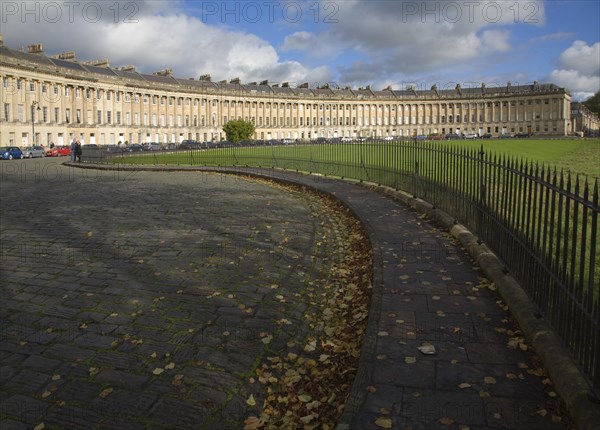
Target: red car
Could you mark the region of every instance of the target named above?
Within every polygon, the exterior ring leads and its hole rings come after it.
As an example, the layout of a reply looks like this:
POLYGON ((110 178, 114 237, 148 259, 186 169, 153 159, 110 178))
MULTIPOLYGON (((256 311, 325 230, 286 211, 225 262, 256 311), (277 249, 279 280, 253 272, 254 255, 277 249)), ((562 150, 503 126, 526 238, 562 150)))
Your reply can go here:
POLYGON ((69 156, 71 152, 70 147, 68 146, 56 146, 58 147, 51 148, 46 151, 46 156, 48 157, 52 157, 69 156))

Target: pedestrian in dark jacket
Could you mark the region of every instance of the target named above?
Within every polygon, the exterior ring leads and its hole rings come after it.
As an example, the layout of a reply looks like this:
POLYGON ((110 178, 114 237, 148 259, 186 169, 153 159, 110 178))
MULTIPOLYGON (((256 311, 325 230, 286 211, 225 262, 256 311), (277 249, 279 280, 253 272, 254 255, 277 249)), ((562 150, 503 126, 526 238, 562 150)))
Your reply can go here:
POLYGON ((81 162, 81 160, 82 150, 80 141, 76 141, 75 144, 75 157, 77 161, 77 162, 81 162))

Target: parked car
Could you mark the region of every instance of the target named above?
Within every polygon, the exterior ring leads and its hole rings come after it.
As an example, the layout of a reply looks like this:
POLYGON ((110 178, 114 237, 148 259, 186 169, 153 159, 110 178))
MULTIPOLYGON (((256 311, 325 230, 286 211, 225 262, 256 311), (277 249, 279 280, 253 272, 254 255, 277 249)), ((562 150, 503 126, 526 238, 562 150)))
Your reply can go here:
POLYGON ((146 143, 145 150, 150 151, 154 151, 161 150, 161 146, 160 143, 152 142, 146 143))
POLYGON ((122 148, 117 145, 113 144, 106 146, 106 152, 109 153, 121 153, 125 151, 125 148, 122 148))
POLYGON ((455 133, 450 133, 446 135, 446 139, 451 140, 461 139, 460 135, 459 135, 455 133))
POLYGON ((16 158, 21 159, 24 157, 23 153, 20 148, 16 147, 2 147, 4 148, 0 148, 0 157, 3 159, 7 159, 11 160, 16 158))
POLYGON ((140 152, 144 151, 144 147, 140 144, 131 144, 129 148, 131 152, 140 152))
POLYGON ((31 158, 44 157, 45 155, 45 149, 41 146, 31 146, 33 147, 28 147, 23 150, 23 156, 27 158, 31 158))
POLYGON ((514 135, 515 138, 529 138, 530 136, 530 134, 526 132, 520 132, 514 135))
POLYGON ((69 156, 71 152, 70 147, 68 146, 55 146, 57 147, 50 148, 46 150, 45 156, 50 157, 54 157, 69 156))
POLYGON ((420 141, 427 140, 428 138, 428 136, 426 135, 420 134, 422 135, 416 135, 414 138, 415 140, 420 141))
POLYGON ((196 149, 200 149, 202 147, 201 146, 200 142, 195 141, 191 140, 184 140, 179 144, 179 149, 186 150, 196 149))
POLYGON ((466 133, 465 135, 464 133, 464 138, 467 139, 477 139, 478 137, 479 136, 475 133, 466 133))
POLYGON ((492 138, 492 134, 490 133, 486 133, 481 136, 483 139, 487 139, 492 138))

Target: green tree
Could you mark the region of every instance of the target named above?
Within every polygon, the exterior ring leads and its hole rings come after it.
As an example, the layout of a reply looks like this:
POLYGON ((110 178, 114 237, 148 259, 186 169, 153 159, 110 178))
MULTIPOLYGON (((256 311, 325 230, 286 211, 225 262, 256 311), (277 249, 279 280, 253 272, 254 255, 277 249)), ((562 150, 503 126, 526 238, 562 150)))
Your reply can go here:
POLYGON ((600 92, 600 91, 599 91, 595 93, 596 94, 582 103, 591 111, 599 115, 600 115, 600 92))
POLYGON ((255 129, 254 125, 250 122, 249 122, 240 119, 236 120, 231 120, 224 124, 223 129, 227 136, 227 140, 235 143, 239 142, 243 140, 249 139, 253 136, 255 129))

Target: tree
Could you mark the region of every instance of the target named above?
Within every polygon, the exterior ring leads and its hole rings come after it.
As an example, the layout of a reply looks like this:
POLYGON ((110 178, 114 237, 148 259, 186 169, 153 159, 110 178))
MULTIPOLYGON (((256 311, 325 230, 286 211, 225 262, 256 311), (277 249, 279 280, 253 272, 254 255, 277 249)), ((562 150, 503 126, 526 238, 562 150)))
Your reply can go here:
POLYGON ((600 91, 599 91, 595 93, 596 94, 582 103, 591 111, 599 115, 600 115, 600 91))
POLYGON ((223 129, 227 136, 227 140, 235 143, 239 142, 243 140, 250 139, 254 133, 255 129, 254 125, 250 122, 249 122, 240 119, 236 120, 231 120, 224 124, 223 129))

